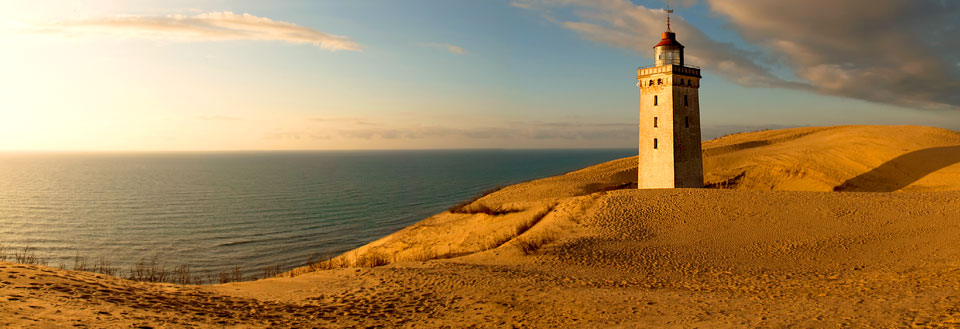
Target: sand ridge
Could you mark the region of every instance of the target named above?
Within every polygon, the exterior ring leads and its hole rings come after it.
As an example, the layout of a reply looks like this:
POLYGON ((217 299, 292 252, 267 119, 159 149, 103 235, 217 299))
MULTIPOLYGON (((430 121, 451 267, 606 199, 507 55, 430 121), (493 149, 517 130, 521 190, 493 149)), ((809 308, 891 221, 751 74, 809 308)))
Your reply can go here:
POLYGON ((0 262, 0 326, 51 327, 84 324, 90 327, 147 326, 156 327, 469 327, 678 328, 701 327, 960 327, 960 182, 955 149, 960 143, 959 133, 935 128, 888 126, 848 126, 791 129, 738 134, 703 143, 708 182, 726 181, 725 189, 631 190, 636 178, 636 158, 619 159, 562 175, 510 186, 478 199, 459 213, 443 212, 341 256, 346 264, 371 254, 384 255, 388 265, 366 268, 351 267, 317 271, 301 268, 284 277, 211 286, 185 286, 141 283, 86 273, 0 262), (892 190, 896 193, 855 192, 859 190, 892 190))
POLYGON ((741 189, 768 190, 836 191, 880 192, 958 190, 960 185, 960 133, 940 128, 909 126, 837 126, 787 129, 735 134, 703 143, 705 180, 707 186, 741 189))

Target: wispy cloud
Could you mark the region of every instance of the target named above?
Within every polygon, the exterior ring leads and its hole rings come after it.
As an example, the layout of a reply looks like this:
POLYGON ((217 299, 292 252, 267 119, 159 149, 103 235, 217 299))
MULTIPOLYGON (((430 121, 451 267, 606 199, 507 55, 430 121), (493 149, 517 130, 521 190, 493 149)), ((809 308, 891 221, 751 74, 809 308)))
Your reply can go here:
MULTIPOLYGON (((672 28, 687 47, 687 60, 745 86, 792 88, 826 94, 923 109, 960 109, 960 67, 950 64, 960 60, 960 40, 954 36, 960 33, 960 3, 936 0, 857 0, 843 1, 821 0, 788 0, 780 1, 752 0, 706 0, 712 11, 728 18, 730 23, 755 50, 746 50, 729 43, 718 42, 676 15, 672 28), (792 78, 786 79, 772 72, 774 67, 792 78)), ((651 54, 651 47, 664 29, 665 11, 633 4, 630 0, 515 0, 514 6, 535 11, 545 18, 594 41, 651 54), (559 20, 555 17, 571 17, 570 12, 575 19, 559 20)), ((681 5, 692 5, 696 1, 681 1, 681 5)))
POLYGON ((458 55, 463 55, 467 53, 462 47, 447 43, 437 43, 424 43, 420 45, 427 47, 435 48, 444 49, 451 53, 458 55))
MULTIPOLYGON (((370 141, 385 140, 411 142, 430 140, 468 140, 493 142, 508 141, 538 145, 542 142, 551 143, 583 142, 609 146, 624 146, 634 142, 638 133, 638 129, 635 123, 612 122, 591 122, 578 118, 573 121, 515 121, 496 124, 470 127, 458 127, 454 124, 405 125, 401 124, 374 123, 360 118, 345 117, 309 118, 313 122, 323 123, 315 126, 292 130, 284 129, 276 129, 265 134, 264 139, 307 140, 337 140, 370 141)), ((704 141, 733 133, 771 129, 796 128, 800 125, 788 125, 768 124, 746 125, 713 124, 704 126, 702 132, 704 141)))
MULTIPOLYGON (((652 56, 652 46, 660 37, 665 28, 665 11, 632 4, 629 0, 605 0, 601 1, 581 0, 515 0, 526 7, 539 13, 549 20, 577 33, 588 39, 618 47, 629 49, 652 56), (573 8, 577 20, 557 20, 554 11, 573 8)), ((781 79, 752 59, 760 56, 738 48, 731 44, 715 41, 694 26, 680 19, 674 19, 672 28, 680 35, 681 41, 690 49, 686 53, 687 62, 705 67, 743 85, 752 86, 807 88, 804 84, 781 79)))
POLYGON ((219 121, 239 121, 243 119, 239 117, 230 116, 218 115, 199 115, 201 116, 197 116, 197 118, 202 120, 219 121))
MULTIPOLYGON (((635 124, 625 123, 544 122, 535 121, 527 122, 510 122, 497 125, 473 127, 455 127, 455 125, 417 125, 413 126, 395 125, 377 125, 362 121, 349 120, 345 121, 334 119, 336 121, 354 125, 335 127, 326 126, 294 132, 286 131, 275 131, 268 134, 265 138, 276 139, 302 139, 306 138, 323 139, 336 138, 359 140, 381 139, 390 140, 411 140, 459 138, 477 140, 564 140, 609 141, 633 140, 638 132, 635 124)), ((327 119, 313 121, 327 122, 327 119)))
POLYGON ((345 123, 360 126, 374 126, 379 124, 361 118, 355 117, 315 117, 308 119, 313 122, 330 123, 341 125, 345 123))
POLYGON ((263 139, 270 140, 325 140, 330 139, 333 137, 321 131, 294 130, 277 128, 263 133, 263 139))
POLYGON ((331 51, 347 50, 359 51, 363 48, 348 37, 329 34, 295 24, 247 14, 237 14, 230 12, 210 12, 191 16, 179 15, 157 16, 119 16, 60 22, 35 28, 34 32, 58 34, 74 36, 134 38, 154 39, 172 41, 212 41, 245 40, 280 41, 301 44, 312 44, 331 51))

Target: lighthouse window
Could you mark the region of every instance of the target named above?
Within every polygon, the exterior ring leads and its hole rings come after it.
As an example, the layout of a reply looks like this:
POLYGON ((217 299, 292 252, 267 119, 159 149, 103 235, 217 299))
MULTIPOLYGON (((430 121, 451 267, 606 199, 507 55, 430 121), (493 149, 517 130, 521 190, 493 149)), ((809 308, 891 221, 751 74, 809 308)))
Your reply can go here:
POLYGON ((658 127, 658 118, 656 117, 654 117, 654 122, 653 122, 654 124, 653 125, 655 128, 658 127))
POLYGON ((652 79, 650 80, 649 81, 649 86, 653 86, 653 82, 654 83, 652 79))
POLYGON ((684 95, 684 105, 687 106, 688 104, 688 95, 684 95))
POLYGON ((689 128, 689 117, 685 117, 685 127, 688 128, 689 128))
POLYGON ((658 142, 657 138, 654 138, 654 145, 653 145, 654 147, 652 148, 657 149, 658 147, 658 142))
POLYGON ((691 86, 691 80, 687 80, 687 86, 691 86))
POLYGON ((684 83, 684 79, 681 78, 680 81, 680 82, 681 87, 684 83))
POLYGON ((654 95, 654 106, 657 106, 658 104, 658 96, 656 95, 654 95))
POLYGON ((661 85, 662 83, 662 79, 657 79, 657 85, 661 85))

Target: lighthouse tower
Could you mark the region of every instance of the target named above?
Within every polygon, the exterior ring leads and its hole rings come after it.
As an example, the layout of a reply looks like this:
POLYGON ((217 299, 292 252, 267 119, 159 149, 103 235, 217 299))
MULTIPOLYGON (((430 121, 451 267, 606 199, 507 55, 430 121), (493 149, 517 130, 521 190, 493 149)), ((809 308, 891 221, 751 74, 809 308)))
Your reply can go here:
POLYGON ((667 28, 658 44, 654 45, 655 65, 638 69, 638 85, 641 91, 639 135, 638 189, 661 188, 703 188, 703 177, 701 147, 701 135, 698 92, 701 76, 699 68, 685 65, 683 55, 684 47, 676 39, 676 34, 670 30, 669 14, 673 11, 668 9, 667 28))

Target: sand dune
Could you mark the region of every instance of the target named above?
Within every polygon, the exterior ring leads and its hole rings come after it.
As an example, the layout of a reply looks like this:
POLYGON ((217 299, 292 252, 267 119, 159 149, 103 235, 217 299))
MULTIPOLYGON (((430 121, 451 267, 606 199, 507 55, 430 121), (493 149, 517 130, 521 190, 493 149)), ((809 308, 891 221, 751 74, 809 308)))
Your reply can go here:
POLYGON ((960 326, 960 147, 960 133, 927 127, 849 126, 793 129, 737 134, 704 143, 706 180, 718 189, 635 190, 636 158, 617 160, 562 175, 510 186, 485 196, 455 212, 443 212, 340 257, 346 264, 373 257, 390 265, 315 271, 304 267, 279 278, 211 286, 157 285, 43 267, 0 263, 0 326, 70 326, 81 323, 94 327, 148 325, 156 327, 205 326, 246 327, 278 326, 527 327, 859 327, 960 326))
POLYGON ((752 190, 854 191, 875 192, 958 190, 960 186, 960 133, 939 128, 908 126, 839 126, 789 129, 736 134, 704 142, 704 160, 705 180, 708 186, 752 190))

